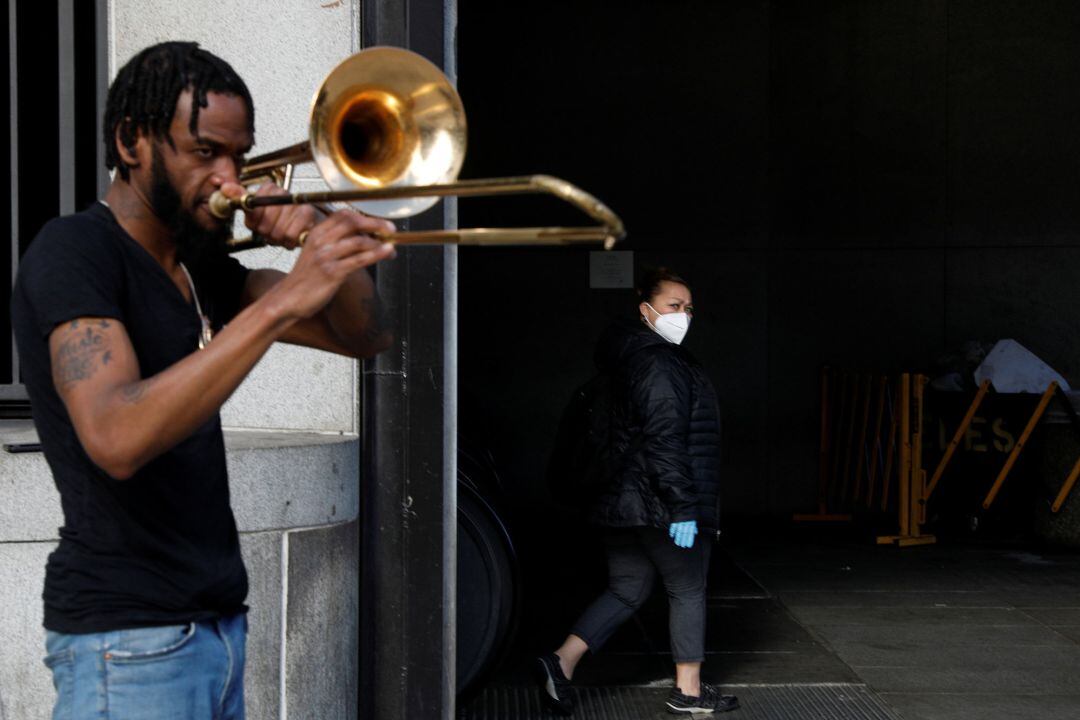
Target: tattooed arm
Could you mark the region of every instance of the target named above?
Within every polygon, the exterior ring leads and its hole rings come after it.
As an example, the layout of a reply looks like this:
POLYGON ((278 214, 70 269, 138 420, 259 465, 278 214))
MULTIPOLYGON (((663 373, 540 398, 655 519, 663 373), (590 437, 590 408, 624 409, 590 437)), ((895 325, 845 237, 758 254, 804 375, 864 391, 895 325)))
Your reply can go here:
POLYGON ((53 328, 49 341, 54 383, 88 457, 114 478, 126 479, 151 460, 183 440, 214 415, 274 342, 280 339, 311 339, 314 346, 352 353, 345 339, 320 333, 338 330, 333 316, 324 309, 348 292, 341 289, 359 277, 361 297, 372 297, 370 278, 359 270, 393 255, 393 248, 368 235, 376 221, 353 212, 338 211, 312 228, 308 241, 292 270, 264 287, 203 350, 195 351, 153 377, 142 379, 132 344, 123 324, 112 319, 85 317, 53 328), (310 318, 324 316, 324 330, 310 318), (293 331, 297 324, 311 329, 293 331))
POLYGON ((49 337, 53 382, 66 407, 80 441, 91 460, 111 476, 121 480, 129 478, 147 462, 179 443, 215 414, 288 323, 261 307, 243 312, 204 350, 193 353, 154 377, 141 378, 137 359, 124 325, 115 319, 83 317, 56 327, 49 337))
MULTIPOLYGON (((351 274, 330 302, 320 312, 305 320, 297 323, 280 339, 285 342, 302 345, 358 358, 369 357, 388 348, 394 339, 387 325, 384 312, 369 274, 362 269, 351 274)), ((251 270, 245 289, 245 303, 258 299, 286 275, 278 271, 269 269, 251 270)))

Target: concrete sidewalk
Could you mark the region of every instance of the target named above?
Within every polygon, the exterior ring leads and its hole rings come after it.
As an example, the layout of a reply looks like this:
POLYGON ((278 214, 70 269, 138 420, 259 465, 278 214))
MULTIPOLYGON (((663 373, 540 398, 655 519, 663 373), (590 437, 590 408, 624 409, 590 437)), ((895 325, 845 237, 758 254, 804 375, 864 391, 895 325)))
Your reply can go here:
POLYGON ((1075 720, 1080 717, 1080 564, 1079 554, 999 546, 978 546, 944 542, 938 545, 901 549, 845 539, 822 540, 823 533, 804 531, 770 539, 738 539, 728 549, 735 561, 775 597, 794 619, 906 720, 981 720, 998 717, 1019 720, 1075 720))
MULTIPOLYGON (((845 528, 780 526, 773 531, 732 529, 714 554, 708 602, 707 655, 702 677, 743 699, 743 708, 724 717, 733 720, 895 719, 910 720, 1078 720, 1080 712, 1080 554, 946 540, 937 545, 901 549, 873 544, 873 538, 845 528)), ((576 720, 631 720, 667 717, 662 702, 671 684, 672 664, 668 648, 666 596, 656 587, 650 600, 595 657, 586 656, 573 680, 581 698, 576 720)), ((479 696, 462 704, 459 717, 471 720, 554 718, 543 708, 530 671, 535 653, 553 648, 589 595, 580 593, 553 622, 545 614, 526 618, 512 653, 479 696)))

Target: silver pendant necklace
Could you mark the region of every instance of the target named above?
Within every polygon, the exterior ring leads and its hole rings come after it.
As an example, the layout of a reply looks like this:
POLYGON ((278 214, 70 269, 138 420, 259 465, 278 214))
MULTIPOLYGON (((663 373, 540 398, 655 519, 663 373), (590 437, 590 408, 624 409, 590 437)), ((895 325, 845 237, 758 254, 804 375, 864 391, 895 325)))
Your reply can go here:
MULTIPOLYGON (((179 264, 184 273, 187 280, 200 322, 201 328, 198 341, 198 348, 202 351, 212 340, 213 334, 208 317, 202 312, 201 307, 195 288, 192 277, 184 264, 181 261, 179 264)), ((111 210, 109 204, 103 199, 99 199, 100 204, 111 210)))
POLYGON ((201 307, 192 278, 188 270, 181 261, 179 264, 187 279, 197 313, 200 319, 201 329, 198 341, 198 346, 200 350, 204 349, 210 342, 212 338, 212 331, 208 317, 202 312, 201 307))

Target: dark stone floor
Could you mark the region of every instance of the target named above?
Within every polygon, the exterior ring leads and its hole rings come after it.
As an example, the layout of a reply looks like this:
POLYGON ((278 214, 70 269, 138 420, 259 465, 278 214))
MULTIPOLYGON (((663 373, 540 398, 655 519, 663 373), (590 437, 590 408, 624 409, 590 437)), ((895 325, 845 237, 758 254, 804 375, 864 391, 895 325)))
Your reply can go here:
MULTIPOLYGON (((767 688, 861 686, 905 720, 971 720, 997 717, 1038 720, 1080 719, 1080 552, 1050 550, 1023 543, 981 543, 954 538, 926 547, 901 548, 874 545, 872 537, 856 531, 787 526, 772 530, 746 528, 729 532, 715 554, 710 580, 705 680, 769 703, 767 688)), ((581 563, 559 568, 563 581, 557 592, 550 582, 555 575, 534 574, 525 584, 530 596, 513 648, 488 681, 488 688, 532 687, 531 660, 538 651, 553 649, 603 578, 603 568, 584 557, 581 563)), ((579 667, 574 683, 586 688, 635 687, 655 690, 670 685, 672 670, 666 625, 666 598, 657 590, 647 605, 595 657, 587 657, 579 667)))
POLYGON ((1019 543, 980 543, 949 539, 932 546, 903 548, 875 545, 839 535, 823 538, 821 533, 804 533, 740 539, 729 548, 733 559, 773 595, 803 628, 907 720, 963 720, 995 717, 1038 720, 1080 719, 1080 554, 1019 543))

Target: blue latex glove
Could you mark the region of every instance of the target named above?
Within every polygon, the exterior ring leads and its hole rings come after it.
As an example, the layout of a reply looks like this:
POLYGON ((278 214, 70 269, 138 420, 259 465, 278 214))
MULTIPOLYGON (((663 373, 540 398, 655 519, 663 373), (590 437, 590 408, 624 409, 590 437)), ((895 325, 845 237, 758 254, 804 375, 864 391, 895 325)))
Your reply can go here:
POLYGON ((697 532, 697 525, 695 520, 672 523, 669 528, 669 535, 674 541, 677 546, 683 548, 689 548, 693 546, 697 532))

